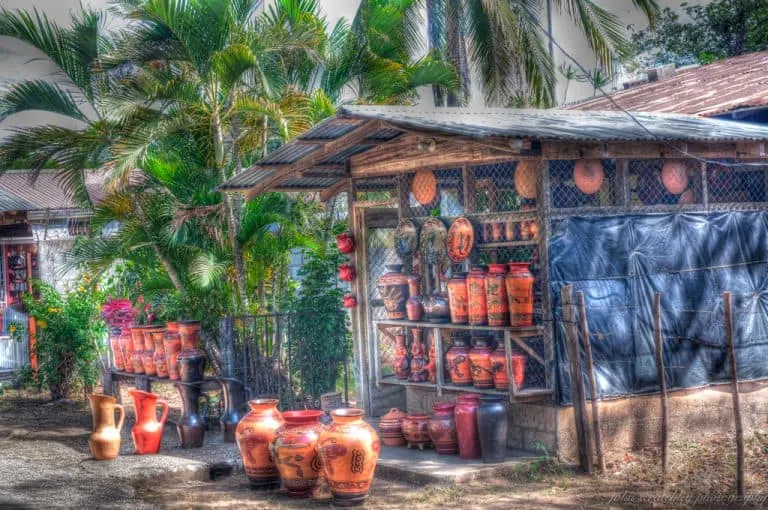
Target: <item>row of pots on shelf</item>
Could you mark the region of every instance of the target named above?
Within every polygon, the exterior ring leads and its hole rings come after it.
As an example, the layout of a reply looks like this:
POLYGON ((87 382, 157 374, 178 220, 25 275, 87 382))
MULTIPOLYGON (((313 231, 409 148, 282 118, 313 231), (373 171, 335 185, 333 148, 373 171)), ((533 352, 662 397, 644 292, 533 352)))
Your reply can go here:
POLYGON ((429 322, 477 325, 527 327, 533 326, 534 278, 529 269, 531 263, 511 262, 507 264, 490 264, 486 266, 473 266, 469 273, 455 273, 447 282, 447 295, 436 293, 429 296, 420 296, 420 275, 402 273, 402 265, 387 265, 388 272, 378 279, 377 287, 384 303, 388 319, 418 321, 425 320, 429 322))
POLYGON ((538 240, 539 234, 538 223, 534 220, 521 221, 509 220, 504 221, 485 223, 481 224, 478 230, 479 240, 484 243, 490 243, 507 241, 511 242, 518 241, 538 240))
POLYGON ((465 393, 458 395, 456 403, 450 402, 437 403, 433 407, 434 413, 431 417, 423 413, 407 414, 396 408, 392 409, 380 419, 379 424, 383 443, 388 446, 415 446, 422 450, 433 445, 437 453, 443 455, 458 455, 464 459, 481 459, 487 463, 504 462, 507 443, 507 410, 502 396, 465 393))

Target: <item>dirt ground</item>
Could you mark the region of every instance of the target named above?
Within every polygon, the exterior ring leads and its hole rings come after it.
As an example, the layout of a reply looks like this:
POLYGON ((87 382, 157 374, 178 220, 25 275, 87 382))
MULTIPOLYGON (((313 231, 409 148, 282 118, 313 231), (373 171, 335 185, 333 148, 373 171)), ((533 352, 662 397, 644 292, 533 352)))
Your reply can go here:
MULTIPOLYGON (((608 474, 598 477, 589 477, 545 459, 492 480, 447 486, 439 485, 418 486, 376 477, 367 509, 427 509, 431 508, 460 509, 661 508, 738 508, 728 497, 734 493, 735 453, 731 439, 723 438, 701 441, 692 439, 671 444, 670 474, 666 490, 660 486, 659 453, 655 450, 631 451, 619 458, 608 458, 608 474)), ((43 396, 7 391, 0 399, 0 508, 129 508, 133 509, 154 508, 185 509, 190 508, 278 508, 283 509, 330 508, 326 500, 294 501, 279 493, 264 494, 252 491, 243 475, 237 474, 212 482, 188 482, 183 485, 154 487, 136 486, 104 476, 94 476, 80 467, 80 463, 89 458, 87 439, 91 425, 90 413, 84 402, 52 403, 43 396)), ((768 508, 768 433, 767 429, 747 439, 747 491, 749 500, 745 508, 768 508)), ((132 448, 128 432, 132 424, 130 409, 124 427, 123 454, 131 454, 132 448)), ((175 431, 168 427, 164 440, 164 450, 178 447, 175 431)))

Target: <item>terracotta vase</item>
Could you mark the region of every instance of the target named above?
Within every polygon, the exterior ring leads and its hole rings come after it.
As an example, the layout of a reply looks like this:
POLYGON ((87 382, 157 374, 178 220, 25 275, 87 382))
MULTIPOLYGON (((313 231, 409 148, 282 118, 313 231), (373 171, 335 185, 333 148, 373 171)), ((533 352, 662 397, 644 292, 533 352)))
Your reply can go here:
POLYGON ((422 413, 416 413, 414 414, 408 414, 402 421, 402 431, 409 448, 416 446, 421 450, 431 445, 431 440, 428 431, 428 426, 429 416, 422 413))
POLYGON ((205 415, 207 414, 208 402, 207 396, 201 394, 201 388, 199 384, 195 383, 191 383, 176 382, 174 384, 179 392, 182 404, 182 417, 177 423, 177 430, 182 448, 198 448, 203 446, 205 429, 205 415), (206 399, 205 405, 200 410, 200 398, 206 399))
POLYGON ((480 440, 482 458, 484 463, 496 463, 503 462, 506 456, 507 442, 508 415, 503 395, 481 395, 480 400, 480 405, 477 412, 477 422, 480 440))
POLYGON ((517 230, 516 225, 516 221, 510 220, 505 223, 505 239, 508 241, 514 241, 518 240, 516 230, 517 230))
POLYGON ((179 374, 181 382, 197 382, 203 380, 204 376, 205 353, 199 348, 200 334, 200 321, 182 321, 178 323, 178 329, 181 340, 182 348, 177 357, 179 374))
POLYGON ((449 302, 447 296, 441 293, 435 293, 422 298, 422 304, 424 311, 424 320, 433 323, 446 323, 450 322, 450 317, 449 302))
POLYGON ((507 326, 509 323, 509 309, 505 284, 506 264, 489 264, 488 269, 488 273, 485 280, 485 284, 488 320, 488 325, 496 327, 507 326))
POLYGON ((408 283, 407 276, 402 271, 402 265, 387 265, 388 272, 379 278, 377 282, 377 288, 383 301, 389 319, 406 319, 406 303, 408 296, 408 283))
POLYGON ((471 325, 487 325, 488 316, 485 287, 486 271, 485 266, 473 266, 467 277, 468 297, 468 323, 471 325))
POLYGON ((140 455, 145 454, 155 454, 159 452, 161 441, 168 412, 168 405, 166 401, 160 400, 157 394, 131 389, 129 393, 133 399, 136 418, 136 422, 131 431, 136 453, 140 455), (157 406, 161 406, 162 410, 160 418, 157 417, 157 406))
POLYGON ((156 366, 154 362, 154 350, 144 350, 142 353, 142 362, 144 369, 144 373, 149 376, 157 376, 157 371, 156 366))
POLYGON ((119 340, 124 362, 124 368, 127 373, 134 373, 133 362, 133 352, 134 352, 131 328, 124 328, 121 333, 119 340))
POLYGON ((503 240, 504 223, 500 222, 495 222, 491 224, 491 242, 499 242, 503 240))
POLYGON ((436 452, 441 455, 453 455, 458 453, 457 432, 454 415, 455 403, 438 403, 433 406, 434 414, 428 421, 428 433, 435 446, 436 452))
POLYGON ((277 410, 278 400, 274 399, 261 399, 248 401, 250 410, 240 422, 237 427, 236 434, 236 441, 243 463, 246 474, 250 481, 251 486, 256 489, 277 489, 280 485, 280 474, 270 455, 270 446, 275 437, 275 433, 284 423, 281 413, 277 410))
POLYGON ((339 409, 332 412, 333 423, 320 432, 318 448, 325 474, 335 506, 359 506, 367 499, 380 451, 380 441, 374 429, 363 420, 364 412, 359 409, 339 409))
POLYGON ((449 374, 451 383, 458 386, 472 385, 472 374, 471 365, 469 357, 470 348, 468 344, 468 334, 464 332, 457 332, 452 335, 452 341, 453 345, 446 354, 445 359, 449 374))
POLYGON ((451 322, 454 324, 467 324, 469 319, 468 300, 468 290, 467 286, 466 273, 455 273, 447 282, 451 322))
POLYGON ((143 350, 150 351, 154 352, 154 344, 152 334, 155 330, 160 329, 153 326, 148 326, 142 329, 142 333, 144 344, 143 350))
POLYGON ((457 396, 457 401, 454 413, 455 417, 457 440, 459 452, 459 456, 464 459, 477 459, 481 458, 481 453, 480 442, 477 424, 477 413, 480 403, 480 395, 468 393, 464 393, 457 396))
POLYGON ((379 421, 379 429, 381 437, 381 441, 386 445, 395 447, 400 446, 404 446, 406 442, 402 429, 402 420, 408 415, 396 408, 392 408, 389 412, 382 416, 379 421))
POLYGON ((177 325, 178 331, 181 337, 182 346, 182 350, 199 349, 200 331, 200 321, 180 321, 177 325))
POLYGON ((144 350, 144 330, 147 326, 140 325, 131 327, 131 332, 133 343, 133 352, 139 351, 140 352, 144 350))
POLYGON ((509 380, 507 370, 506 351, 503 343, 499 343, 496 349, 491 354, 491 362, 494 385, 497 390, 505 391, 509 389, 509 380))
POLYGON ((427 366, 428 364, 428 359, 425 353, 422 337, 423 330, 420 328, 412 328, 411 331, 412 336, 410 364, 410 374, 408 378, 409 382, 426 382, 428 378, 427 366))
POLYGON ((165 332, 165 330, 158 328, 152 332, 152 337, 154 349, 153 356, 153 362, 155 366, 157 378, 169 378, 167 360, 163 343, 165 332))
POLYGON ((509 263, 509 271, 505 278, 505 284, 508 298, 510 318, 511 325, 517 327, 529 327, 533 325, 533 292, 534 278, 529 269, 530 263, 524 262, 522 263, 509 263))
POLYGON ((181 338, 178 332, 169 327, 168 327, 163 337, 163 345, 165 352, 169 378, 172 380, 179 380, 178 362, 177 358, 178 354, 181 350, 181 338))
POLYGON ((494 381, 491 360, 492 349, 490 345, 491 337, 487 335, 473 335, 474 346, 469 353, 473 384, 477 389, 494 389, 494 381))
POLYGON ((125 365, 122 351, 120 341, 121 332, 120 328, 111 328, 109 332, 109 342, 113 360, 113 367, 119 371, 125 371, 125 365))
POLYGON ((224 410, 220 419, 220 425, 224 442, 236 443, 236 430, 238 424, 245 414, 244 410, 246 401, 246 390, 239 379, 220 377, 215 380, 220 384, 224 398, 224 410))
POLYGON ((118 404, 116 398, 108 395, 94 394, 88 396, 92 414, 93 428, 89 441, 91 453, 96 460, 113 460, 119 455, 121 436, 121 431, 124 420, 124 409, 122 405, 118 404), (119 412, 119 417, 115 425, 115 410, 119 412))
POLYGON ((513 354, 511 358, 512 360, 512 368, 513 380, 516 388, 519 389, 523 387, 525 380, 526 370, 527 356, 520 354, 513 354))
POLYGON ((406 311, 408 320, 417 322, 422 320, 424 311, 420 294, 420 275, 412 274, 407 276, 409 291, 409 297, 406 303, 406 311))
POLYGON ((178 333, 178 322, 172 321, 166 323, 166 330, 178 333))
POLYGON ((132 355, 132 360, 133 372, 137 374, 145 374, 143 359, 144 350, 135 350, 132 355))
POLYGON ((405 334, 395 334, 396 345, 395 349, 394 370, 396 378, 402 380, 408 380, 410 373, 410 358, 407 347, 405 334))
POLYGON ((301 410, 283 412, 284 423, 275 433, 275 437, 271 445, 271 452, 280 474, 281 479, 290 497, 301 498, 308 498, 318 485, 322 469, 321 460, 317 452, 317 446, 320 433, 323 427, 319 420, 324 412, 319 410, 301 410))
POLYGON ((437 353, 436 346, 437 338, 433 335, 430 341, 430 345, 428 357, 428 363, 426 368, 428 376, 428 382, 435 384, 437 383, 437 353))

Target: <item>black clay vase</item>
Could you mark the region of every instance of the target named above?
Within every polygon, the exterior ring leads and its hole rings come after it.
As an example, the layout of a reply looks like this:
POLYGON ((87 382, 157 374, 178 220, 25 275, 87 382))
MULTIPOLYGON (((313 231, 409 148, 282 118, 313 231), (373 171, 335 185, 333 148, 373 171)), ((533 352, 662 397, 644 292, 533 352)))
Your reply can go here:
POLYGON ((203 396, 206 402, 201 412, 199 403, 201 396, 201 387, 199 383, 180 383, 174 383, 180 394, 182 405, 182 416, 177 425, 177 430, 182 448, 198 448, 203 446, 205 427, 205 417, 208 407, 207 396, 203 396))
POLYGON ((190 383, 202 381, 204 377, 204 373, 205 355, 203 351, 199 349, 184 349, 177 355, 178 366, 181 382, 190 383))
POLYGON ((481 395, 480 404, 477 414, 477 422, 483 463, 499 463, 504 461, 507 447, 508 412, 502 395, 481 395))
POLYGON ((246 401, 246 390, 238 379, 221 377, 216 380, 221 386, 225 404, 225 408, 220 420, 222 434, 225 442, 234 443, 237 425, 246 413, 244 410, 246 401))

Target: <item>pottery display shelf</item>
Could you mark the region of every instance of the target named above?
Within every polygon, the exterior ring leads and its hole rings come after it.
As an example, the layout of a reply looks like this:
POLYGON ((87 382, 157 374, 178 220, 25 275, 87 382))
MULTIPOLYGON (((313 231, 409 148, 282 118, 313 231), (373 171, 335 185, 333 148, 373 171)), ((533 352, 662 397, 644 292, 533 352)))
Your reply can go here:
MULTIPOLYGON (((436 345, 437 383, 419 382, 411 382, 399 379, 393 376, 381 377, 381 370, 376 371, 377 376, 376 381, 377 385, 397 385, 427 388, 436 390, 438 396, 442 396, 444 391, 459 392, 466 392, 508 395, 509 403, 539 400, 551 398, 552 389, 546 388, 516 388, 514 384, 510 384, 507 391, 492 389, 479 389, 472 386, 458 386, 446 381, 443 367, 444 357, 441 334, 442 329, 457 330, 499 332, 503 333, 505 350, 507 358, 507 368, 509 380, 513 380, 511 355, 513 344, 535 362, 545 366, 544 359, 524 341, 528 338, 541 337, 544 333, 543 326, 519 327, 505 326, 497 327, 447 323, 420 322, 403 320, 384 319, 373 321, 374 325, 379 329, 402 328, 430 328, 435 330, 436 345)), ((378 351, 374 358, 380 360, 378 351)), ((375 343, 378 350, 378 342, 375 343)))

